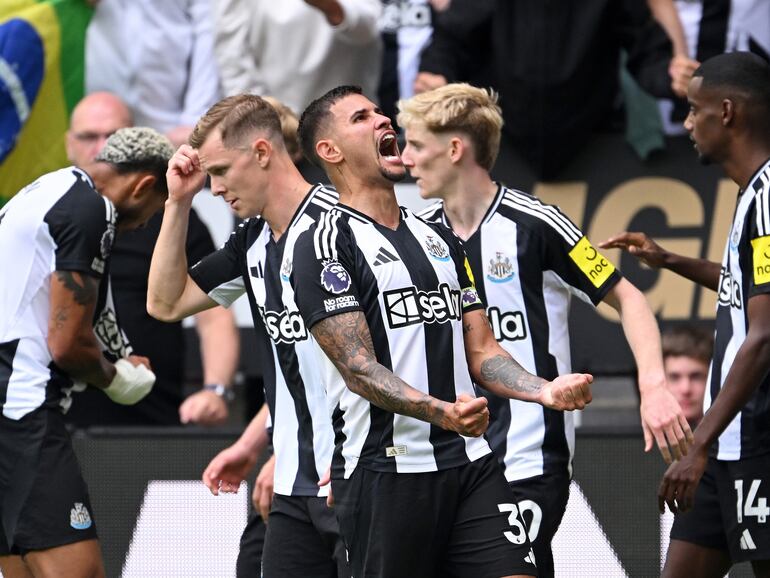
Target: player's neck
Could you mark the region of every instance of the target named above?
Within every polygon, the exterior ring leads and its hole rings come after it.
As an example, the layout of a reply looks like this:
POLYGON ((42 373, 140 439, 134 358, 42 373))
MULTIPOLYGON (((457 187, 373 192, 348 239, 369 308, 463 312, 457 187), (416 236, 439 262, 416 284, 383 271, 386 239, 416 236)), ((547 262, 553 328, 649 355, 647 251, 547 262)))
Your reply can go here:
POLYGON ((460 174, 457 180, 448 189, 443 196, 443 202, 444 210, 454 231, 461 239, 466 240, 477 230, 495 197, 498 187, 485 170, 479 171, 466 171, 460 174))
POLYGON ((741 190, 745 190, 754 174, 767 162, 770 157, 770 146, 762 146, 755 143, 747 143, 735 146, 730 158, 721 163, 724 170, 727 175, 740 186, 741 190))
POLYGON ((266 220, 276 241, 280 238, 289 226, 297 210, 307 194, 311 186, 298 171, 292 163, 290 166, 275 167, 275 173, 270 180, 270 189, 266 199, 268 199, 261 216, 266 220))
POLYGON ((365 215, 380 224, 394 230, 398 227, 400 220, 400 211, 396 197, 393 184, 384 180, 366 181, 358 179, 354 180, 348 174, 346 178, 331 178, 338 192, 340 203, 348 206, 365 215))

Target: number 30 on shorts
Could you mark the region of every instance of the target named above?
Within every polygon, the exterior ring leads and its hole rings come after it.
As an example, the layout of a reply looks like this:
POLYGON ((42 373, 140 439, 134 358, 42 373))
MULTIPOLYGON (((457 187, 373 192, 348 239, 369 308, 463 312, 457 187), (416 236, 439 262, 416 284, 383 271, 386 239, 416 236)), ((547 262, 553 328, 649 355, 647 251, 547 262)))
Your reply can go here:
POLYGON ((522 500, 518 504, 508 503, 498 504, 498 508, 501 513, 509 512, 508 523, 515 531, 505 531, 504 535, 506 539, 515 544, 519 545, 525 543, 525 537, 529 538, 530 542, 534 542, 538 535, 542 518, 542 511, 538 504, 531 500, 522 500), (524 522, 524 512, 530 512, 533 516, 527 532, 524 522))

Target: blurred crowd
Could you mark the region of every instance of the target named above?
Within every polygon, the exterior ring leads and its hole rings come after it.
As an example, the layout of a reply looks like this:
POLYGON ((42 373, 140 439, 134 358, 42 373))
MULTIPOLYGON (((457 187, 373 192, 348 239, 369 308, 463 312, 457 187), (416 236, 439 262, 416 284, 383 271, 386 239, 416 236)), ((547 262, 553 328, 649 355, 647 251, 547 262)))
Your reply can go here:
POLYGON ((86 37, 86 92, 107 91, 121 96, 133 114, 135 124, 156 127, 178 145, 186 141, 191 125, 220 97, 245 92, 274 96, 297 114, 317 95, 341 84, 358 84, 393 118, 396 100, 454 81, 493 87, 499 94, 505 122, 505 138, 541 179, 554 179, 595 131, 618 131, 639 119, 626 119, 625 110, 654 116, 662 131, 677 132, 687 108, 685 94, 688 79, 699 62, 724 51, 750 50, 766 57, 770 52, 770 3, 759 0, 588 0, 583 2, 526 0, 260 0, 91 0, 96 7, 86 37), (639 96, 661 100, 654 110, 624 105, 639 96), (621 72, 631 76, 635 91, 621 83, 621 72))

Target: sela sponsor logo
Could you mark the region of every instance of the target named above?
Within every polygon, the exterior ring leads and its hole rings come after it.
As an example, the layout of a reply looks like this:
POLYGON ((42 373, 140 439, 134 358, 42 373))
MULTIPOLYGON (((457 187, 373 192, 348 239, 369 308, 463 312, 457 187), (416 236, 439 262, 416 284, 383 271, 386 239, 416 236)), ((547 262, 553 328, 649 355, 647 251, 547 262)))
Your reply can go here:
POLYGON ((742 295, 740 283, 732 275, 726 268, 722 267, 720 276, 718 292, 718 300, 719 304, 728 307, 734 307, 738 309, 742 309, 742 295))
POLYGON ((490 323, 496 340, 499 341, 505 340, 510 341, 517 341, 526 339, 528 337, 526 323, 522 312, 518 311, 502 311, 496 307, 490 307, 487 312, 490 323))
POLYGON ((442 323, 453 320, 460 320, 462 316, 461 309, 461 291, 451 289, 447 283, 441 283, 436 291, 426 292, 418 290, 415 286, 384 292, 383 297, 388 323, 391 328, 398 328, 421 323, 442 323))
POLYGON ((348 290, 351 285, 351 279, 349 274, 343 266, 337 260, 325 260, 323 263, 323 268, 320 275, 320 280, 323 287, 327 292, 334 294, 340 294, 348 290))
POLYGON ((513 266, 509 258, 501 252, 495 252, 495 259, 490 259, 487 270, 487 279, 492 282, 497 283, 504 283, 510 281, 514 275, 513 266))
POLYGON ((602 255, 593 247, 586 237, 582 237, 569 253, 570 258, 581 270, 595 287, 600 287, 610 276, 615 270, 614 266, 602 255))
POLYGON ((92 524, 92 520, 88 511, 83 503, 74 503, 74 507, 71 509, 70 516, 70 524, 74 529, 81 530, 88 529, 92 524))
POLYGON ((325 311, 328 312, 336 311, 340 309, 351 307, 358 307, 359 305, 356 296, 348 295, 324 300, 325 311))
POLYGON ((441 240, 431 235, 427 235, 425 241, 425 246, 428 253, 435 259, 439 261, 446 261, 450 259, 448 248, 441 240))
POLYGON ((298 311, 290 311, 285 309, 279 313, 272 311, 267 311, 260 307, 260 313, 266 327, 268 334, 273 341, 279 343, 294 343, 308 339, 308 333, 303 319, 298 311))

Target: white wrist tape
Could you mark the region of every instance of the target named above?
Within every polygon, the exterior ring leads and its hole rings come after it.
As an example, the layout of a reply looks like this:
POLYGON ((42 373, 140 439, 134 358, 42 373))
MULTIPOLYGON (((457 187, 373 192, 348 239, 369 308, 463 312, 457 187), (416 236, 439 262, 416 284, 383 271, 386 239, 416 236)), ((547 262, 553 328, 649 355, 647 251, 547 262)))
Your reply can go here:
POLYGON ((132 405, 136 403, 146 396, 151 390, 154 384, 156 378, 154 373, 142 364, 135 366, 126 359, 120 359, 115 363, 116 375, 108 387, 104 391, 114 402, 125 405, 132 405))

